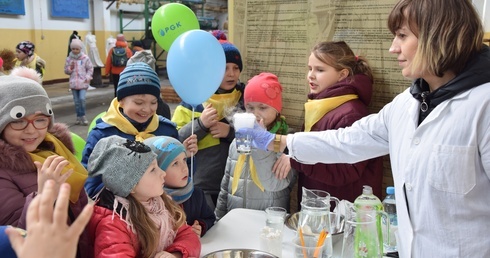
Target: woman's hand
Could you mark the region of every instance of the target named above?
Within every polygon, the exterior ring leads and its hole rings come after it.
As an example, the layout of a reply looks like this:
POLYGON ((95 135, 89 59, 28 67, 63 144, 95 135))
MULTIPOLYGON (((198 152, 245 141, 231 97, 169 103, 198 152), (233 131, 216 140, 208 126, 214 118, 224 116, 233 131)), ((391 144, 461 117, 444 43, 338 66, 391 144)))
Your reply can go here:
POLYGON ((251 144, 254 148, 267 151, 269 146, 274 139, 275 138, 275 134, 269 132, 263 129, 259 128, 241 128, 237 130, 235 134, 247 134, 252 136, 252 144, 251 144))
POLYGON ((57 195, 60 185, 65 182, 68 177, 72 174, 73 170, 71 168, 67 173, 61 174, 62 170, 70 163, 64 157, 56 155, 52 155, 47 158, 42 165, 40 162, 33 162, 37 168, 38 174, 37 183, 38 181, 38 195, 43 191, 44 185, 47 180, 53 180, 55 183, 55 195, 57 195))
POLYGON ((36 196, 29 205, 26 218, 27 228, 27 234, 25 238, 13 227, 7 228, 5 232, 8 236, 11 243, 12 247, 19 258, 28 258, 32 257, 45 258, 70 258, 76 256, 77 246, 79 238, 91 217, 93 210, 93 204, 87 204, 77 218, 71 225, 67 225, 70 190, 70 185, 65 183, 59 186, 52 179, 45 182, 42 193, 36 196))

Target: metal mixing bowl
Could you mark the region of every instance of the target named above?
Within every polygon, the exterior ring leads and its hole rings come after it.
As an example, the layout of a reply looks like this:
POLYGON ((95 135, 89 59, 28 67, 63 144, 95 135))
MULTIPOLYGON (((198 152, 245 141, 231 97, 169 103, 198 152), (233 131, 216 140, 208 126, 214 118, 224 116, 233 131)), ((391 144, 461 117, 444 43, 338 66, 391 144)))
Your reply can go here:
POLYGON ((224 249, 226 250, 221 250, 210 253, 203 256, 203 258, 278 258, 278 257, 266 252, 258 250, 250 249, 224 249))
MULTIPOLYGON (((334 245, 340 240, 343 238, 344 224, 344 216, 340 214, 340 219, 339 224, 338 226, 334 226, 336 225, 337 213, 330 212, 330 224, 334 227, 332 231, 334 232, 329 232, 332 236, 332 244, 334 245)), ((295 231, 297 230, 299 217, 300 212, 296 212, 296 213, 288 215, 286 218, 285 223, 287 227, 295 231)))

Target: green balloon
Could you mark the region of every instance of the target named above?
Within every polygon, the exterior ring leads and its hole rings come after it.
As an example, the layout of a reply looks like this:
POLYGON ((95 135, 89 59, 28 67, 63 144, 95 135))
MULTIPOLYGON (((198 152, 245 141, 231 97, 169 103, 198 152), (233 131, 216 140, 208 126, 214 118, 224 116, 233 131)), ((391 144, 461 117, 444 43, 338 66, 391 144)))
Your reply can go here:
POLYGON ((72 140, 75 150, 75 156, 79 162, 82 158, 82 155, 86 142, 83 138, 76 134, 72 132, 71 131, 71 136, 72 140))
POLYGON ((158 8, 152 17, 151 26, 152 33, 154 38, 160 47, 166 51, 169 51, 170 47, 177 37, 187 31, 198 29, 200 28, 198 20, 195 14, 191 9, 184 5, 179 3, 168 3, 158 8))
POLYGON ((95 117, 91 122, 88 128, 87 135, 89 135, 90 131, 94 128, 96 124, 96 120, 106 114, 106 111, 105 111, 103 112, 102 112, 95 117))

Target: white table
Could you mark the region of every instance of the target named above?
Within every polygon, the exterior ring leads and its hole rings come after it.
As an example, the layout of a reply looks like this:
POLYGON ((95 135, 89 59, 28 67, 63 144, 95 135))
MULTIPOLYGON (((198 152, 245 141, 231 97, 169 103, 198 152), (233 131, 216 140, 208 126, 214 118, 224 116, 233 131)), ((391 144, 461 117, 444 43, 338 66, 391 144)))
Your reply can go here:
MULTIPOLYGON (((201 253, 201 257, 212 252, 224 249, 253 249, 260 250, 259 236, 261 230, 265 225, 266 216, 265 211, 238 208, 230 211, 209 230, 201 239, 202 248, 201 253)), ((284 226, 283 232, 282 253, 282 258, 293 258, 293 252, 292 239, 296 236, 296 232, 284 226)), ((334 257, 340 257, 342 244, 340 240, 334 247, 334 257)))

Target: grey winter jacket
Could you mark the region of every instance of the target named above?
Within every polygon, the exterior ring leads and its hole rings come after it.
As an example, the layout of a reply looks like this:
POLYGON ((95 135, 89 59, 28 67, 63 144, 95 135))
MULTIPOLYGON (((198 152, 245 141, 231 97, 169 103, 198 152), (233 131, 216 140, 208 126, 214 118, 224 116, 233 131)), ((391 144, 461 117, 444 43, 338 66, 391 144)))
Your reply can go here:
POLYGON ((245 162, 240 177, 237 190, 234 195, 231 194, 232 190, 232 184, 235 168, 238 158, 235 141, 235 139, 230 145, 228 157, 224 175, 222 179, 220 192, 218 198, 215 213, 217 220, 221 219, 226 213, 235 208, 244 208, 260 210, 264 210, 268 207, 275 206, 282 207, 289 211, 290 193, 297 179, 297 172, 292 168, 286 178, 281 180, 277 178, 272 172, 272 168, 278 158, 278 155, 285 155, 273 152, 253 149, 251 155, 256 168, 257 174, 264 189, 263 193, 253 181, 250 174, 249 163, 245 162))

